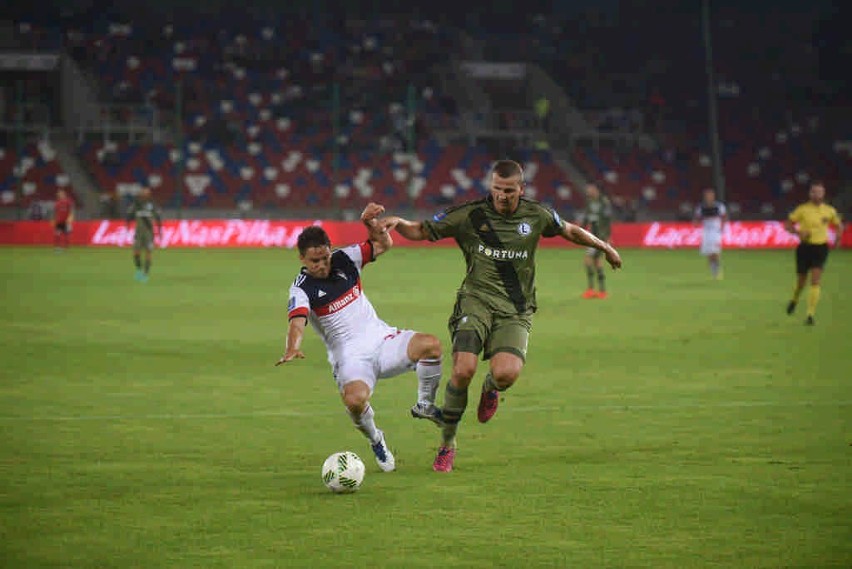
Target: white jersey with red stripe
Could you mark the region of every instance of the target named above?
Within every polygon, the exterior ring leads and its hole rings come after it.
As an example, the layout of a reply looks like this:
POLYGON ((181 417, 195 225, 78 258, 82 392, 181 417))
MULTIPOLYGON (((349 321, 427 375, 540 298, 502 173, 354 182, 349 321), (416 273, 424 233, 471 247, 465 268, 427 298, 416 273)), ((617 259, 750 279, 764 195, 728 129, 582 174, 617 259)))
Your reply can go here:
POLYGON ((371 303, 363 292, 360 276, 362 267, 373 260, 372 244, 368 241, 360 244, 351 245, 334 251, 331 256, 331 269, 328 279, 313 278, 303 269, 290 288, 288 308, 288 318, 305 316, 322 339, 327 349, 329 361, 333 366, 343 358, 368 354, 376 350, 386 336, 393 334, 397 331, 380 319, 371 303))

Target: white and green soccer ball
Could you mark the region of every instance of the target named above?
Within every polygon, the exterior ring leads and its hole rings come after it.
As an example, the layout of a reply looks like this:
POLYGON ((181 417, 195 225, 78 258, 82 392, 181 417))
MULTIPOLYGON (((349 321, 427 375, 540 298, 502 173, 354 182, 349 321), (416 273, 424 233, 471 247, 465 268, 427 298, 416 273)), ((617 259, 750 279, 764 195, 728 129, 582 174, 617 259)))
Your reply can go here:
POLYGON ((354 453, 350 451, 333 453, 326 459, 322 467, 322 479, 324 483, 333 493, 349 493, 354 492, 359 488, 363 481, 365 473, 365 466, 362 460, 354 453))

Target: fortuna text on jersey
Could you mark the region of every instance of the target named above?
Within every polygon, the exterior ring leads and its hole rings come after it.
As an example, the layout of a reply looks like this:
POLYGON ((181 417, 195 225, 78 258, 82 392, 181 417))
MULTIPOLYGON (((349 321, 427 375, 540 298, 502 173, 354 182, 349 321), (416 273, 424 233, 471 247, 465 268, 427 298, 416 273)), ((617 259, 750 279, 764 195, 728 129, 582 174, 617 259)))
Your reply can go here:
POLYGON ((529 252, 525 250, 512 250, 492 248, 479 243, 478 252, 483 254, 488 257, 495 259, 504 259, 508 260, 515 259, 529 259, 529 252))

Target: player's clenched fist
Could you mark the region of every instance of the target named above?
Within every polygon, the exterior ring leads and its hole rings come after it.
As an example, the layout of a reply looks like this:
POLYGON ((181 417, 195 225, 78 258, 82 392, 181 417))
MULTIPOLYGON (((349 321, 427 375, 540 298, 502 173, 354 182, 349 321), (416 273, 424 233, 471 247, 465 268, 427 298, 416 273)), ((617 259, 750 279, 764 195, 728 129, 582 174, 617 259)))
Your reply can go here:
POLYGON ((374 225, 378 216, 385 212, 385 208, 380 204, 369 202, 361 214, 361 221, 369 226, 374 225))

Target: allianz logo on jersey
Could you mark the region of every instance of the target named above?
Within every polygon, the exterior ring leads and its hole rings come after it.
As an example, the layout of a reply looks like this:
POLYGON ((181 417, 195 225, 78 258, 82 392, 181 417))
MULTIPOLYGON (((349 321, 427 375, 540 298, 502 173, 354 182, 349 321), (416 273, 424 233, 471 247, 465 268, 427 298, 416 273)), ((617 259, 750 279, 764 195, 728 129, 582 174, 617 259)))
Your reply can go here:
POLYGON ((356 283, 346 294, 329 304, 327 307, 326 313, 336 312, 338 310, 346 306, 355 300, 361 295, 361 291, 358 285, 356 283))
POLYGON ((492 248, 479 243, 478 252, 493 259, 503 260, 504 259, 508 260, 513 259, 529 259, 529 251, 525 250, 513 250, 492 248))

